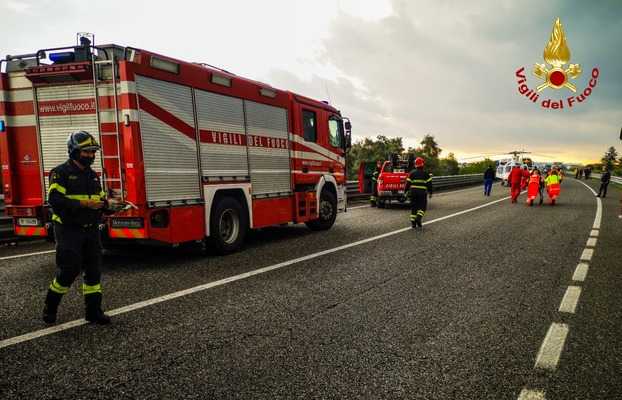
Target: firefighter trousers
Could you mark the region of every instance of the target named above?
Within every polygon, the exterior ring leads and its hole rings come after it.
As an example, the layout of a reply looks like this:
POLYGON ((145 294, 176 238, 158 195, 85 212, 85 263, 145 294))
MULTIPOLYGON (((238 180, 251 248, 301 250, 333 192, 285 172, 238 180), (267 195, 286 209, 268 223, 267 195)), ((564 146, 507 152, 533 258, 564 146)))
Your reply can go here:
POLYGON ((65 294, 78 275, 83 271, 83 293, 87 296, 101 293, 101 282, 102 249, 100 233, 96 225, 84 227, 65 225, 54 223, 54 232, 56 243, 56 261, 57 269, 55 278, 50 287, 51 290, 61 295, 65 294))
POLYGON ((413 189, 411 192, 411 209, 410 220, 414 223, 417 219, 421 220, 425 214, 427 207, 427 190, 417 189, 413 189))

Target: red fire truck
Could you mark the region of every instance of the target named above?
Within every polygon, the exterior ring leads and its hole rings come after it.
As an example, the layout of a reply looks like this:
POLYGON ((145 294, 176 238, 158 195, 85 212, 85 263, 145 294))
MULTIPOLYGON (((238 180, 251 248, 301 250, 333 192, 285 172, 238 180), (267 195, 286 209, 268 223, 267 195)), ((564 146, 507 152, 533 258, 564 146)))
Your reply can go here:
MULTIPOLYGON (((381 166, 377 180, 377 188, 378 192, 377 203, 377 208, 384 208, 389 205, 394 200, 404 203, 407 199, 407 195, 404 191, 407 179, 414 166, 414 154, 407 154, 402 157, 397 154, 391 154, 388 161, 384 161, 381 166)), ((359 166, 358 176, 359 180, 359 193, 367 193, 371 192, 371 177, 376 167, 376 162, 361 162, 359 166)))
POLYGON ((25 236, 51 236, 50 214, 46 201, 50 170, 67 159, 66 141, 70 131, 85 130, 99 137, 102 148, 94 165, 109 196, 129 206, 105 220, 101 227, 105 240, 145 240, 171 244, 205 240, 216 252, 229 253, 239 248, 248 229, 291 223, 304 223, 314 230, 330 229, 338 213, 346 208, 345 175, 345 157, 350 141, 350 123, 331 105, 247 79, 206 64, 185 62, 144 50, 116 45, 95 45, 92 37, 78 35, 78 45, 39 50, 31 54, 8 56, 0 64, 0 154, 3 189, 8 215, 13 217, 15 234, 25 236))

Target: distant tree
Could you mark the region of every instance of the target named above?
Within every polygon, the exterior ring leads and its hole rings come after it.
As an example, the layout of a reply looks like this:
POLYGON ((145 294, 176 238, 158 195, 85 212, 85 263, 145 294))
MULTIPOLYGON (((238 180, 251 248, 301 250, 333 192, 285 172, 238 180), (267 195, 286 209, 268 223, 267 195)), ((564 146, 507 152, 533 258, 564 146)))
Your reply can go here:
POLYGON ((428 134, 424 136, 423 140, 420 143, 422 147, 421 148, 422 154, 431 159, 438 159, 442 151, 439 147, 433 136, 428 134))
POLYGON ((460 174, 471 174, 482 173, 486 170, 489 165, 495 168, 495 162, 492 160, 487 158, 482 161, 475 162, 467 164, 460 169, 460 174))
POLYGON ((361 162, 373 162, 377 160, 386 160, 390 153, 402 153, 404 150, 402 137, 389 138, 383 135, 377 135, 376 140, 369 138, 365 138, 354 143, 349 151, 347 159, 347 163, 348 179, 357 179, 359 166, 361 162))
POLYGON ((439 165, 438 171, 438 175, 456 175, 459 173, 460 169, 458 162, 455 158, 454 154, 450 152, 446 158, 440 160, 439 165))
POLYGON ((610 170, 614 168, 618 155, 617 151, 616 151, 615 147, 611 146, 604 155, 602 159, 601 159, 603 166, 605 166, 610 169, 610 170))

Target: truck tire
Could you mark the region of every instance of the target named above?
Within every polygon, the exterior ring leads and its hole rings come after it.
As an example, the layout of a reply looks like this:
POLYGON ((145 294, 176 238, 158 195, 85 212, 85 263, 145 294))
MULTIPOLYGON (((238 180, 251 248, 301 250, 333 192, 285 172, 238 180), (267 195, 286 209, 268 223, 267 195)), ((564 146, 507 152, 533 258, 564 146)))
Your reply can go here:
POLYGON ((236 199, 232 197, 221 197, 213 207, 210 218, 210 235, 206 241, 207 251, 220 255, 224 255, 232 253, 238 250, 242 245, 249 226, 248 216, 244 209, 236 199))
POLYGON ((378 208, 380 208, 384 209, 386 207, 386 203, 385 200, 378 200, 377 205, 378 208))
POLYGON ((320 195, 319 218, 314 220, 305 222, 305 223, 311 230, 315 230, 317 231, 330 229, 334 223, 337 215, 337 200, 335 196, 331 191, 323 190, 320 195))

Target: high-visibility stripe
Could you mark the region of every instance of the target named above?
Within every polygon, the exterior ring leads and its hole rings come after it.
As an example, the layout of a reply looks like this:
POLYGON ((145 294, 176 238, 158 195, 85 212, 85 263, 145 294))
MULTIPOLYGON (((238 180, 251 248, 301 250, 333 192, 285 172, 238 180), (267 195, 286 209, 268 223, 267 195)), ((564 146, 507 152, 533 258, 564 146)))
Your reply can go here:
POLYGON ((83 294, 86 295, 98 293, 102 293, 102 289, 101 284, 92 285, 88 285, 84 284, 82 286, 83 294))
POLYGON ((140 229, 122 228, 110 228, 109 233, 111 238, 135 239, 141 239, 146 238, 146 233, 144 228, 140 229))
POLYGON ((432 181, 432 177, 431 177, 425 181, 427 182, 425 183, 430 182, 432 181))
POLYGON ((417 215, 415 214, 410 214, 410 220, 412 221, 416 220, 417 215))
POLYGON ((48 190, 48 195, 50 194, 52 190, 56 190, 60 193, 64 195, 66 194, 66 188, 61 185, 57 183, 52 183, 54 184, 51 184, 48 190))
POLYGON ((15 226, 15 234, 19 236, 46 236, 47 234, 47 230, 43 227, 33 227, 15 226))
POLYGON ((57 214, 53 214, 51 219, 56 222, 62 224, 62 219, 57 214))
POLYGON ((425 215, 425 211, 419 210, 417 213, 418 215, 423 216, 425 215))
POLYGON ((64 195, 68 198, 75 200, 97 200, 97 201, 101 200, 101 198, 100 194, 87 195, 75 194, 64 195))
POLYGON ((427 181, 428 180, 420 179, 413 179, 415 180, 410 180, 411 183, 426 183, 427 181))
POLYGON ((427 190, 427 186, 423 186, 415 185, 410 187, 417 189, 422 189, 427 190))
POLYGON ((51 290, 59 294, 65 294, 68 292, 69 288, 70 287, 65 287, 59 284, 55 278, 52 282, 49 288, 51 290))

